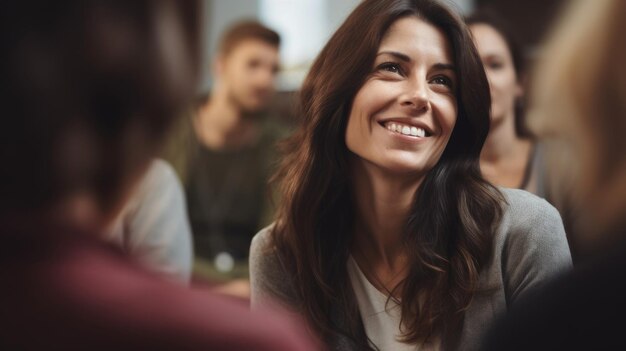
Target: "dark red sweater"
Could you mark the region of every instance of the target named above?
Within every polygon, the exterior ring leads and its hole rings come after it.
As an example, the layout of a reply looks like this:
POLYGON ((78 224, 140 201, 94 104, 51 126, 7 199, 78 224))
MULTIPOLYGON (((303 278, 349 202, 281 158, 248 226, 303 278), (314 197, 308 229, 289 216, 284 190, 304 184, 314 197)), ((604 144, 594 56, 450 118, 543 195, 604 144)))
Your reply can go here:
POLYGON ((245 305, 199 290, 190 289, 165 281, 141 268, 119 251, 101 242, 94 235, 76 234, 40 234, 9 232, 2 230, 0 252, 0 349, 5 350, 249 350, 313 350, 314 348, 301 328, 274 315, 251 313, 245 305))

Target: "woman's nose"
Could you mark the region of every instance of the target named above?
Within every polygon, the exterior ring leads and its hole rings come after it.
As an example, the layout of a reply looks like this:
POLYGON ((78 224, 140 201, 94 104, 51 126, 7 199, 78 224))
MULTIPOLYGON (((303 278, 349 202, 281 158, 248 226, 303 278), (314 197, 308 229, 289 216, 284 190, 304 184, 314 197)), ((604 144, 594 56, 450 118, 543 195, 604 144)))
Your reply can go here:
POLYGON ((428 85, 426 81, 419 79, 412 79, 407 82, 405 91, 400 98, 400 103, 403 107, 407 107, 418 111, 425 110, 429 109, 430 105, 429 95, 428 90, 428 85))

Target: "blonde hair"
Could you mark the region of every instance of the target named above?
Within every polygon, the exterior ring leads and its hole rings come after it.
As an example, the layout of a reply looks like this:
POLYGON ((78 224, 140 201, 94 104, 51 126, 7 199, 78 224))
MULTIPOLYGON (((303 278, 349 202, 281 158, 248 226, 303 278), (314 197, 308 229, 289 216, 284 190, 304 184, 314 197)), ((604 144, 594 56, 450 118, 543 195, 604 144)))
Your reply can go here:
POLYGON ((553 175, 551 184, 556 198, 557 206, 559 201, 573 201, 580 206, 579 215, 585 215, 583 224, 594 226, 597 231, 607 230, 621 221, 626 208, 626 121, 626 2, 621 0, 606 0, 596 1, 578 0, 570 8, 552 34, 541 55, 542 59, 534 74, 531 104, 528 120, 530 129, 546 142, 548 151, 547 158, 553 175))

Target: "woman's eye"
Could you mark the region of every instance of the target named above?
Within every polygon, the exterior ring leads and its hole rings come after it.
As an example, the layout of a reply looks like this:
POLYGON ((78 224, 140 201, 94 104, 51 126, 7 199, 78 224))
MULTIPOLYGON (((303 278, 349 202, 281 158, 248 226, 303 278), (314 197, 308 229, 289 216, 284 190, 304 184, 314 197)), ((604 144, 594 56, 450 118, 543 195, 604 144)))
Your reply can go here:
POLYGON ((499 62, 491 62, 493 63, 489 63, 488 66, 491 69, 495 69, 495 70, 499 69, 503 67, 503 64, 499 62))
POLYGON ((379 64, 379 69, 385 71, 393 73, 400 74, 402 73, 402 69, 400 65, 396 63, 388 62, 380 65, 379 64))
POLYGON ((452 87, 452 83, 451 79, 445 76, 437 76, 431 80, 432 83, 440 85, 444 85, 450 87, 452 87))

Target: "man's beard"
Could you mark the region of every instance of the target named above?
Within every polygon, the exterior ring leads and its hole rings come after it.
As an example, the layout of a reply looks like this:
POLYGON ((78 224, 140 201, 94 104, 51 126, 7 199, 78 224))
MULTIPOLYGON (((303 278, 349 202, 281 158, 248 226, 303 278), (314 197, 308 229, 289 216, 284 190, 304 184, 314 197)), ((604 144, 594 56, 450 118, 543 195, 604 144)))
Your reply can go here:
POLYGON ((258 115, 266 111, 268 104, 266 103, 262 104, 256 108, 251 108, 246 105, 243 100, 238 95, 231 91, 228 95, 229 104, 230 103, 237 107, 241 113, 243 119, 250 119, 254 118, 258 115))

